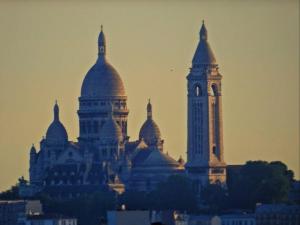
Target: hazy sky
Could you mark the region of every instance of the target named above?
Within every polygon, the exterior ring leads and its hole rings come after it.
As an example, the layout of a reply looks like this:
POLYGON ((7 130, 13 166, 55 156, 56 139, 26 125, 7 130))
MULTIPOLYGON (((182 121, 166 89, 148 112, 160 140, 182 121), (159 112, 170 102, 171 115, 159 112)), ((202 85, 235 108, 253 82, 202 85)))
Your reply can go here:
POLYGON ((15 1, 15 3, 0 1, 0 121, 1 125, 0 142, 0 190, 7 188, 16 182, 20 175, 28 176, 29 150, 33 142, 37 147, 53 117, 52 110, 55 99, 59 102, 62 121, 67 129, 70 139, 75 141, 78 136, 78 118, 76 113, 82 80, 89 69, 95 62, 97 55, 97 37, 102 23, 106 36, 109 62, 115 67, 122 77, 128 97, 129 119, 129 134, 132 140, 137 138, 139 129, 146 118, 146 101, 150 97, 153 104, 154 118, 158 124, 165 142, 165 151, 176 158, 186 155, 187 98, 186 93, 186 79, 194 52, 198 42, 198 35, 202 19, 206 21, 209 41, 217 59, 223 78, 223 105, 225 161, 229 164, 238 164, 250 160, 282 160, 299 176, 299 1, 223 1, 115 1, 64 1, 15 1))

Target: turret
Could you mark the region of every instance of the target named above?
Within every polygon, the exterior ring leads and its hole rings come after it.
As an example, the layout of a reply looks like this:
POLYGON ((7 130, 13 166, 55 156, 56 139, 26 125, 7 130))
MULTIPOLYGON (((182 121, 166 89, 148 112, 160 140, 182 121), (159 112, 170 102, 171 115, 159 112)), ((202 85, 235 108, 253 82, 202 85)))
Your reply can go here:
POLYGON ((152 110, 152 105, 149 98, 147 106, 147 118, 143 125, 142 126, 139 133, 139 138, 140 140, 144 140, 147 145, 150 146, 154 146, 158 147, 162 152, 163 148, 163 140, 161 139, 161 135, 159 127, 153 119, 152 110))
POLYGON ((32 144, 32 146, 30 150, 30 161, 31 159, 34 160, 36 159, 36 154, 37 154, 34 144, 32 144))
POLYGON ((56 145, 60 145, 65 144, 68 142, 68 135, 66 130, 64 126, 60 121, 59 116, 59 107, 57 103, 56 101, 53 109, 54 117, 53 121, 48 128, 46 134, 46 140, 47 144, 53 145, 52 144, 56 145))
POLYGON ((29 174, 29 178, 31 183, 35 182, 37 176, 36 171, 37 164, 36 166, 37 160, 37 154, 34 144, 32 144, 32 146, 30 150, 30 157, 29 174))

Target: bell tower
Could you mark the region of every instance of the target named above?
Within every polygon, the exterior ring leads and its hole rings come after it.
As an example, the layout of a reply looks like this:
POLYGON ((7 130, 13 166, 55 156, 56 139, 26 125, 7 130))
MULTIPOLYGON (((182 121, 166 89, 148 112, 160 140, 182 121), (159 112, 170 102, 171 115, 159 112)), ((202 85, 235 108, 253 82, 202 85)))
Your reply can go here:
POLYGON ((222 184, 226 182, 226 166, 223 155, 223 138, 222 115, 222 95, 221 84, 222 76, 219 72, 217 62, 208 42, 208 36, 204 21, 200 31, 200 40, 192 61, 192 66, 187 77, 188 85, 188 125, 187 162, 186 167, 189 177, 193 180, 195 188, 200 192, 202 187, 210 183, 220 183, 222 184))

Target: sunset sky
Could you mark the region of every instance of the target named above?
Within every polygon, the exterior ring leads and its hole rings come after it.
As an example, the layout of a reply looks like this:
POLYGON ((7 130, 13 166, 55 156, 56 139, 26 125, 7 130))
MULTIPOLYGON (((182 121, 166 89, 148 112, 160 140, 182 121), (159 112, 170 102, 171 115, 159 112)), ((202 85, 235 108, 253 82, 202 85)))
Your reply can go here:
POLYGON ((226 164, 241 164, 248 160, 279 160, 285 163, 299 176, 299 1, 270 1, 239 1, 235 0, 218 1, 127 1, 0 1, 0 125, 0 191, 5 189, 16 183, 18 177, 22 175, 28 178, 29 151, 33 142, 37 148, 53 118, 52 108, 56 98, 60 106, 61 120, 67 129, 70 141, 78 138, 78 99, 83 78, 97 58, 97 38, 102 23, 107 41, 108 60, 117 69, 123 80, 128 98, 129 118, 129 134, 132 140, 136 140, 140 128, 146 117, 146 106, 148 97, 153 104, 153 117, 159 126, 165 142, 164 150, 177 159, 181 155, 186 158, 187 108, 186 79, 198 41, 201 23, 204 18, 208 33, 208 39, 217 59, 223 79, 224 152, 226 164))

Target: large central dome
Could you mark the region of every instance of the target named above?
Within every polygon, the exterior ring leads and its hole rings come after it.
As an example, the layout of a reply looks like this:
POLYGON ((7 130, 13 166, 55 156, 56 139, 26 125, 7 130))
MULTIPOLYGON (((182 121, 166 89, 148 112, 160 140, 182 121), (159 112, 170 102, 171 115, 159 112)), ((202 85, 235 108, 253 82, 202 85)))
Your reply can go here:
POLYGON ((126 96, 124 86, 120 76, 116 70, 112 65, 108 63, 106 57, 105 58, 106 52, 106 46, 104 33, 103 33, 102 28, 98 40, 98 58, 96 64, 89 70, 84 79, 81 89, 81 97, 88 97, 99 98, 117 96, 126 96))

